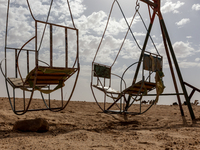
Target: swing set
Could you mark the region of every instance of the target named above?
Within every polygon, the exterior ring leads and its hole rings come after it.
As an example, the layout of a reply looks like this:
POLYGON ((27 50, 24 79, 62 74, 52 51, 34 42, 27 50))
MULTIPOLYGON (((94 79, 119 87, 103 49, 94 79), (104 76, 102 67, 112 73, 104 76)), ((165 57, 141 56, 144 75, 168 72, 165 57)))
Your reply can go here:
MULTIPOLYGON (((195 91, 200 92, 199 89, 183 81, 183 80, 175 54, 160 10, 160 0, 139 0, 146 4, 149 12, 149 24, 147 28, 139 11, 140 7, 140 3, 136 0, 135 12, 130 23, 129 24, 118 1, 114 0, 112 4, 106 26, 92 63, 91 82, 90 87, 95 100, 100 109, 105 113, 114 113, 139 115, 144 113, 149 110, 152 106, 158 102, 159 96, 166 95, 176 95, 178 100, 179 105, 182 117, 184 114, 180 99, 180 95, 184 95, 192 120, 195 120, 195 116, 191 107, 190 100, 195 91), (108 26, 114 4, 117 4, 123 16, 128 28, 121 45, 115 58, 111 65, 107 65, 97 62, 97 58, 108 26), (150 34, 156 16, 158 17, 165 50, 176 93, 163 93, 165 87, 162 78, 164 77, 163 70, 163 56, 160 55, 150 34), (130 33, 137 46, 140 51, 140 55, 139 60, 130 64, 124 71, 121 76, 116 74, 112 73, 113 66, 116 62, 126 40, 128 33, 130 33), (137 14, 144 25, 146 31, 146 35, 141 48, 131 29, 131 27, 137 14), (153 102, 148 107, 142 108, 142 99, 146 96, 154 96, 155 98, 153 102), (125 75, 132 67, 136 68, 132 82, 126 82, 125 75), (173 61, 183 93, 179 92, 172 64, 173 61), (150 39, 157 53, 153 53, 146 50, 149 39, 150 39), (119 83, 119 89, 117 90, 113 88, 113 77, 118 78, 119 83), (101 104, 102 98, 98 99, 97 92, 103 93, 103 102, 101 104), (192 92, 188 95, 186 88, 186 86, 192 88, 192 92), (136 112, 135 105, 132 104, 137 104, 139 107, 136 112), (112 99, 112 103, 107 101, 108 97, 112 99)), ((1 71, 5 79, 6 88, 10 104, 12 109, 15 114, 20 115, 24 114, 28 111, 37 111, 41 110, 60 111, 66 107, 70 100, 74 92, 78 78, 80 69, 79 60, 79 38, 78 30, 75 26, 68 0, 67 3, 73 27, 70 27, 49 22, 49 18, 53 1, 51 1, 47 16, 46 21, 36 20, 33 14, 28 0, 26 0, 29 11, 35 25, 33 37, 29 39, 20 47, 8 47, 7 40, 9 32, 9 16, 10 0, 8 0, 5 39, 5 59, 1 61, 0 66, 1 71), (65 56, 64 67, 58 67, 54 66, 53 57, 54 44, 53 39, 56 31, 55 28, 63 29, 64 37, 64 50, 65 56), (44 60, 39 59, 41 48, 44 43, 43 40, 46 33, 49 28, 49 45, 48 49, 49 53, 49 58, 48 62, 44 60), (34 93, 36 90, 40 93, 46 108, 39 108, 29 109, 34 93), (76 51, 72 65, 69 65, 69 43, 71 32, 75 32, 75 39, 74 44, 77 49, 72 52, 76 51), (73 77, 74 79, 74 84, 68 84, 72 86, 71 93, 66 101, 64 101, 63 92, 64 83, 73 77), (61 102, 59 106, 52 105, 50 102, 50 94, 59 89, 61 92, 61 102), (8 64, 8 54, 10 51, 14 52, 15 60, 15 70, 14 75, 11 76, 8 72, 10 66, 8 64), (15 90, 21 89, 23 96, 22 109, 17 109, 16 105, 15 90), (20 55, 22 52, 26 52, 26 76, 22 76, 21 69, 19 65, 21 59, 20 55), (30 53, 34 53, 34 67, 30 70, 30 53), (41 38, 39 38, 39 25, 43 24, 43 29, 41 38), (33 41, 34 43, 34 48, 30 49, 24 47, 33 41), (48 100, 45 101, 44 94, 48 95, 48 100), (13 93, 11 97, 10 86, 13 90, 13 93)))
POLYGON ((147 28, 141 15, 139 11, 140 4, 137 0, 136 3, 135 12, 129 25, 119 3, 117 0, 114 0, 112 4, 106 26, 92 63, 91 84, 91 89, 93 96, 99 107, 104 113, 114 113, 139 115, 144 113, 149 110, 152 106, 158 102, 159 96, 165 95, 176 95, 178 100, 181 113, 182 117, 184 114, 180 99, 180 95, 184 95, 192 120, 195 120, 195 116, 191 107, 190 100, 193 95, 195 91, 200 91, 199 89, 183 81, 183 80, 176 57, 165 25, 160 9, 160 0, 139 0, 146 4, 148 9, 150 19, 148 28, 147 28), (117 4, 123 16, 128 28, 126 34, 112 65, 110 66, 106 65, 96 62, 97 57, 105 35, 107 29, 114 4, 117 4), (159 53, 154 43, 150 34, 156 16, 158 17, 165 50, 174 85, 176 93, 163 93, 165 87, 162 78, 164 77, 163 70, 163 57, 159 53), (121 52, 124 43, 129 32, 130 32, 136 44, 141 51, 139 59, 137 62, 134 62, 127 67, 121 76, 112 73, 112 68, 116 61, 120 52, 121 52), (146 36, 142 47, 140 47, 131 29, 136 14, 139 16, 146 29, 146 36), (130 86, 128 87, 124 77, 127 71, 136 64, 136 70, 130 86), (141 104, 144 96, 154 96, 155 98, 151 104, 143 109, 141 104), (117 90, 112 87, 112 79, 115 75, 119 78, 120 82, 118 90, 117 90), (183 93, 179 92, 172 64, 172 59, 174 64, 183 93), (146 49, 149 38, 154 46, 157 53, 155 54, 148 51, 146 49), (186 89, 186 85, 193 89, 189 96, 186 89), (104 94, 100 98, 97 96, 100 92, 104 94), (142 77, 138 81, 138 76, 141 72, 142 77), (151 80, 152 76, 155 76, 155 81, 151 80), (143 73, 146 71, 150 73, 147 74, 143 73), (138 105, 139 109, 135 109, 138 105), (111 98, 112 102, 109 101, 111 98))
POLYGON ((51 1, 47 16, 46 21, 36 20, 32 12, 29 0, 27 0, 27 5, 30 13, 35 24, 35 29, 33 37, 28 40, 19 48, 17 47, 8 47, 7 43, 7 39, 9 32, 9 16, 10 0, 8 0, 7 13, 6 27, 5 42, 5 59, 1 61, 1 71, 5 79, 5 83, 10 104, 12 109, 15 114, 20 115, 24 114, 28 111, 50 110, 51 111, 61 111, 66 107, 70 100, 73 94, 78 78, 80 69, 79 60, 79 49, 78 29, 76 29, 73 19, 69 3, 69 1, 67 0, 67 3, 73 27, 70 27, 62 25, 51 23, 48 21, 53 3, 53 0, 51 1), (62 30, 64 43, 62 51, 65 56, 64 67, 58 67, 54 66, 53 57, 54 49, 54 45, 53 39, 56 33, 54 32, 62 30), (49 43, 48 48, 49 58, 48 62, 39 59, 39 55, 43 44, 47 44, 43 40, 47 29, 49 29, 49 43), (34 93, 36 90, 40 92, 41 96, 46 108, 39 108, 29 109, 34 93), (69 41, 70 33, 74 33, 75 37, 74 44, 76 48, 72 51, 75 52, 74 61, 70 67, 68 55, 69 51, 68 45, 69 41), (64 101, 63 91, 64 83, 73 76, 75 76, 74 83, 69 83, 72 87, 71 93, 68 98, 68 99, 64 101), (8 75, 8 71, 10 66, 6 64, 8 64, 9 60, 7 56, 10 51, 13 51, 15 56, 15 75, 13 76, 8 75), (50 102, 51 93, 59 89, 60 89, 61 93, 61 100, 59 105, 53 105, 50 102), (26 64, 27 71, 27 75, 24 77, 21 72, 24 71, 19 67, 20 57, 21 51, 26 52, 26 63, 22 64, 24 65, 26 64), (20 108, 16 106, 15 89, 20 89, 23 94, 23 101, 21 105, 24 107, 20 108), (33 49, 24 49, 25 46, 32 42, 32 40, 35 44, 33 49), (39 38, 39 28, 42 24, 44 27, 41 38, 39 38), (13 97, 10 96, 9 85, 13 88, 13 97), (30 60, 30 53, 35 53, 34 56, 35 56, 34 60, 30 60), (35 65, 30 72, 30 65, 35 61, 35 65), (44 94, 48 94, 48 101, 44 99, 44 94), (2 65, 3 61, 5 65, 4 70, 2 65))

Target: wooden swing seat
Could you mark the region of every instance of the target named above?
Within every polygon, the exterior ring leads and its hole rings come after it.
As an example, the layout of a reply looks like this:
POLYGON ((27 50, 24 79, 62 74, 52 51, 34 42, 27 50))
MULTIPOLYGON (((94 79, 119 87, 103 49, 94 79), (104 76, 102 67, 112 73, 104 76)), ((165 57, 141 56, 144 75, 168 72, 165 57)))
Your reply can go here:
POLYGON ((142 81, 140 81, 133 85, 127 88, 123 91, 123 93, 133 95, 144 94, 142 93, 148 92, 155 89, 156 87, 156 83, 155 83, 144 81, 140 80, 142 81))
MULTIPOLYGON (((149 82, 143 81, 142 80, 133 85, 127 88, 121 92, 121 93, 133 95, 143 94, 144 92, 148 92, 155 89, 156 87, 156 83, 149 82), (142 83, 143 82, 145 83, 142 83)), ((102 92, 106 91, 106 93, 113 94, 120 94, 120 92, 110 87, 103 87, 99 85, 94 85, 92 86, 100 90, 100 91, 104 91, 102 92)))
POLYGON ((36 85, 34 86, 40 87, 44 87, 48 85, 53 85, 60 84, 60 82, 64 82, 65 81, 75 73, 78 69, 79 68, 70 68, 52 67, 47 67, 39 66, 37 69, 36 67, 26 76, 28 77, 24 78, 23 79, 23 83, 22 81, 21 78, 8 78, 8 80, 13 87, 16 88, 20 88, 25 87, 26 88, 30 88, 32 83, 34 82, 35 76, 36 78, 36 85), (24 87, 23 84, 24 81, 25 82, 24 87), (36 73, 37 71, 37 75, 36 73))
MULTIPOLYGON (((22 88, 23 87, 23 83, 21 79, 22 78, 8 78, 8 81, 13 88, 22 88)), ((36 86, 40 87, 44 87, 47 85, 45 84, 39 84, 41 85, 37 84, 36 86)), ((24 86, 25 88, 29 88, 29 84, 25 84, 24 86)), ((25 81, 25 78, 23 78, 23 81, 25 81)))

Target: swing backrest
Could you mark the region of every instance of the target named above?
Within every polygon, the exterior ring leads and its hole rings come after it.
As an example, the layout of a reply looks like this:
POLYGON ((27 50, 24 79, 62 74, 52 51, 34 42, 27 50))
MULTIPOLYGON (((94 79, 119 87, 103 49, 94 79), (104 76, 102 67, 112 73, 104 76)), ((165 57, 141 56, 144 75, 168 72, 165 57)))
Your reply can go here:
POLYGON ((93 68, 93 75, 96 77, 106 78, 110 79, 111 75, 111 67, 105 65, 99 64, 94 63, 93 68))
POLYGON ((149 54, 144 54, 143 63, 143 69, 149 71, 155 72, 158 71, 162 71, 162 56, 151 53, 149 54))
POLYGON ((96 63, 93 63, 92 78, 95 77, 94 80, 96 77, 96 85, 99 86, 106 87, 104 86, 110 87, 111 85, 111 67, 109 66, 104 65, 96 63))
POLYGON ((151 79, 151 74, 154 72, 158 71, 162 71, 163 67, 163 63, 162 56, 160 56, 160 55, 147 52, 144 53, 143 62, 143 74, 144 76, 144 71, 148 71, 149 73, 148 77, 150 82, 151 79))

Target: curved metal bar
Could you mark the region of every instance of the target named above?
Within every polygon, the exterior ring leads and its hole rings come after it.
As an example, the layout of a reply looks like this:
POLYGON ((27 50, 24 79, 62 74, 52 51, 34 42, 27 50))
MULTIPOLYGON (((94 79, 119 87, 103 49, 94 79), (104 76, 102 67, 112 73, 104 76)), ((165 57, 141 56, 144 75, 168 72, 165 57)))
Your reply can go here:
MULTIPOLYGON (((158 55, 161 56, 159 53, 157 48, 153 40, 153 39, 149 33, 149 36, 151 40, 154 47, 155 48, 158 55)), ((138 13, 141 19, 146 30, 148 33, 148 29, 139 11, 138 12, 138 13)), ((150 17, 150 19, 151 19, 151 18, 150 17)))
POLYGON ((34 16, 33 15, 29 2, 29 0, 27 0, 27 4, 31 15, 34 20, 36 20, 34 16))
POLYGON ((115 1, 115 0, 114 1, 112 4, 111 8, 108 19, 106 25, 106 26, 103 33, 102 37, 97 49, 96 53, 92 62, 96 61, 95 60, 100 47, 103 40, 103 38, 107 29, 109 21, 111 14, 115 1))
MULTIPOLYGON (((2 74, 5 78, 5 83, 7 92, 10 105, 13 112, 17 115, 22 115, 26 113, 28 109, 28 108, 25 110, 21 113, 20 113, 15 110, 11 101, 10 95, 8 87, 8 83, 7 76, 6 78, 4 71, 3 73, 2 64, 3 60, 5 60, 4 58, 0 63, 0 67, 2 74)), ((29 107, 30 103, 29 103, 28 107, 29 107)))
POLYGON ((144 114, 146 112, 154 105, 155 101, 155 99, 150 106, 144 111, 139 114, 144 114))
POLYGON ((104 111, 104 109, 100 106, 99 102, 98 102, 94 92, 92 83, 92 81, 90 85, 93 96, 97 104, 102 111, 103 113, 104 111))
POLYGON ((49 107, 46 102, 45 100, 42 92, 40 92, 42 98, 44 103, 47 108, 48 110, 49 108, 49 107))
POLYGON ((7 59, 5 57, 2 61, 1 59, 0 65, 0 69, 2 73, 2 75, 6 78, 7 78, 4 72, 3 71, 2 66, 2 62, 7 59))
POLYGON ((41 60, 37 60, 45 64, 49 67, 51 66, 47 63, 41 60))
MULTIPOLYGON (((98 106, 99 106, 99 108, 104 112, 104 109, 100 105, 95 95, 94 90, 93 90, 93 82, 91 81, 91 84, 90 83, 91 91, 92 91, 93 96, 98 106)), ((100 83, 102 87, 103 87, 103 85, 100 79, 99 78, 98 76, 97 79, 100 83)), ((105 94, 107 93, 106 90, 103 88, 105 94)), ((92 79, 91 79, 92 80, 92 79)))
MULTIPOLYGON (((140 62, 136 62, 132 64, 127 68, 126 69, 123 73, 121 78, 124 80, 125 79, 123 79, 126 72, 126 71, 134 65, 140 62)), ((120 83, 120 92, 122 92, 122 80, 120 83)))
MULTIPOLYGON (((128 30, 125 37, 127 36, 129 29, 136 43, 140 50, 142 50, 137 41, 130 27, 130 25, 129 25, 127 20, 125 16, 119 3, 117 0, 114 0, 111 7, 108 19, 106 25, 106 26, 103 33, 100 43, 98 47, 94 58, 93 61, 94 62, 96 58, 98 52, 102 43, 105 33, 107 29, 108 25, 111 15, 113 7, 115 3, 115 1, 118 5, 118 7, 119 7, 122 14, 125 20, 128 27, 128 30)), ((131 22, 132 25, 132 23, 134 18, 137 12, 138 11, 136 11, 131 22)), ((119 51, 120 51, 123 45, 122 43, 120 50, 119 51)), ((117 57, 118 57, 119 53, 118 51, 117 57)), ((113 62, 112 66, 114 64, 113 62)), ((123 42, 124 44, 124 41, 123 42)), ((115 60, 116 62, 116 59, 115 60)))
POLYGON ((129 31, 129 29, 131 33, 139 49, 142 50, 133 33, 131 29, 131 26, 135 17, 138 12, 138 10, 136 10, 134 16, 133 14, 132 20, 130 24, 130 26, 127 20, 121 7, 118 1, 116 0, 117 3, 123 16, 126 23, 128 27, 128 29, 125 36, 123 41, 121 45, 117 55, 112 65, 110 66, 113 66, 116 61, 121 50, 123 46, 129 31))
MULTIPOLYGON (((123 96, 120 94, 119 93, 117 97, 112 96, 112 92, 111 94, 110 92, 111 95, 108 95, 106 90, 103 88, 102 89, 103 91, 106 96, 112 98, 114 100, 115 99, 119 99, 123 96)), ((104 110, 99 104, 94 92, 93 88, 93 84, 92 83, 94 82, 91 82, 91 90, 93 94, 95 100, 97 104, 100 108, 103 112, 104 110)), ((120 78, 122 83, 122 81, 123 81, 126 88, 126 83, 124 79, 123 79, 118 75, 112 73, 110 74, 120 78)), ((97 79, 100 83, 102 87, 104 87, 103 84, 99 78, 98 76, 97 79)), ((119 108, 118 104, 117 107, 119 108)))
POLYGON ((8 82, 7 78, 4 72, 3 71, 2 66, 2 62, 6 59, 3 59, 0 63, 0 67, 2 74, 3 75, 5 79, 5 83, 8 96, 10 105, 11 105, 11 108, 15 114, 14 110, 10 97, 10 95, 7 82, 8 82))
POLYGON ((77 75, 75 79, 75 82, 73 88, 69 97, 67 101, 64 106, 57 110, 50 108, 49 109, 50 111, 57 112, 62 110, 65 109, 71 99, 75 89, 77 82, 80 70, 80 68, 78 68, 77 75))
MULTIPOLYGON (((120 76, 112 73, 110 74, 118 77, 121 79, 121 83, 123 80, 125 87, 126 90, 126 83, 124 79, 122 79, 124 78, 120 76)), ((120 90, 120 92, 121 92, 121 91, 120 90)))
MULTIPOLYGON (((20 115, 21 115, 25 114, 28 110, 29 107, 32 100, 33 95, 36 83, 37 73, 37 69, 36 71, 36 75, 34 79, 34 82, 33 87, 31 91, 31 94, 28 105, 27 106, 25 110, 24 108, 24 111, 20 113, 17 113, 15 110, 15 114, 20 115)), ((19 56, 24 46, 29 43, 29 42, 35 38, 35 36, 33 37, 24 44, 19 51, 16 59, 17 66, 18 72, 20 76, 21 80, 23 84, 23 90, 25 86, 25 82, 23 80, 19 67, 18 62, 19 56)), ((25 92, 25 90, 22 91, 25 92)))
MULTIPOLYGON (((125 79, 123 79, 126 72, 129 68, 138 63, 140 62, 136 62, 132 64, 128 67, 127 68, 123 73, 121 78, 124 80, 125 79)), ((120 87, 121 92, 122 90, 122 82, 121 80, 120 87)))
POLYGON ((24 86, 24 81, 23 81, 21 73, 19 68, 18 61, 19 56, 24 46, 29 43, 29 42, 35 38, 35 36, 33 37, 26 42, 21 48, 18 53, 16 60, 17 65, 16 63, 18 71, 18 72, 20 76, 21 80, 24 86))
POLYGON ((76 28, 74 22, 71 10, 69 2, 69 0, 67 0, 68 5, 70 13, 70 14, 74 28, 76 28))
POLYGON ((16 113, 12 104, 9 91, 8 86, 7 79, 5 79, 5 83, 8 96, 9 102, 12 110, 16 115, 17 113, 17 111, 16 113))
POLYGON ((46 32, 46 28, 49 17, 51 9, 53 2, 53 0, 51 0, 51 5, 50 3, 49 11, 47 17, 45 26, 43 32, 40 43, 39 47, 37 51, 39 51, 41 47, 43 41, 45 30, 46 32))
MULTIPOLYGON (((122 75, 122 79, 123 79, 126 72, 126 71, 134 65, 140 62, 136 62, 132 64, 128 67, 127 68, 123 73, 122 75)), ((120 83, 120 92, 122 92, 122 80, 120 83)), ((135 97, 134 102, 135 100, 135 99, 138 97, 135 97)), ((128 110, 123 110, 126 111, 128 110)), ((129 107, 128 106, 128 108, 129 108, 129 107)), ((125 107, 125 109, 126 109, 126 108, 125 107)))

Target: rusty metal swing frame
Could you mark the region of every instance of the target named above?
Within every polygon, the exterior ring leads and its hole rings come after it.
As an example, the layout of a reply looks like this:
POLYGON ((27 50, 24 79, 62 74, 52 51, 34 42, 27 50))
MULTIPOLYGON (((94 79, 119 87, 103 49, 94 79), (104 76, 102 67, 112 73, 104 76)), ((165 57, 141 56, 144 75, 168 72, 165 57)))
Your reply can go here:
MULTIPOLYGON (((156 83, 150 81, 153 72, 161 71, 162 73, 162 55, 161 57, 157 50, 158 54, 154 54, 143 50, 139 45, 130 27, 132 24, 135 17, 138 12, 139 7, 137 4, 135 14, 134 14, 131 22, 130 25, 129 25, 123 12, 117 0, 114 0, 113 4, 112 4, 106 27, 99 45, 95 56, 92 63, 91 85, 91 89, 94 98, 101 110, 106 113, 127 113, 137 115, 145 113, 148 110, 153 106, 154 102, 148 107, 144 110, 141 109, 141 99, 144 95, 145 92, 149 92, 156 89, 156 83), (107 28, 112 11, 113 7, 115 3, 117 3, 127 24, 128 28, 128 29, 115 59, 111 66, 108 66, 100 64, 95 62, 96 57, 100 47, 107 28), (142 59, 130 65, 124 72, 121 76, 114 74, 111 73, 112 67, 114 64, 123 46, 125 40, 129 31, 130 31, 136 43, 141 51, 143 52, 142 55, 143 61, 142 59), (132 86, 127 87, 124 78, 125 73, 133 66, 136 65, 140 67, 141 63, 143 63, 142 80, 136 83, 136 82, 131 85, 132 86), (120 91, 115 90, 112 88, 111 81, 111 75, 113 75, 119 77, 121 81, 120 87, 120 91), (97 89, 103 92, 104 94, 104 98, 103 105, 102 107, 98 101, 98 99, 95 95, 95 89, 97 89), (128 110, 132 104, 137 101, 140 101, 139 110, 138 112, 134 111, 128 111, 128 110), (114 101, 109 106, 105 106, 107 102, 106 97, 110 97, 114 101), (144 77, 144 70, 150 71, 148 76, 146 80, 144 77), (107 79, 109 83, 106 88, 106 81, 107 79), (114 106, 118 106, 118 110, 115 110, 114 106), (122 89, 122 82, 125 87, 126 88, 122 89), (96 77, 96 85, 94 81, 94 80, 96 77), (132 99, 132 102, 130 102, 130 99, 132 99), (154 63, 156 65, 151 65, 154 63)), ((147 42, 146 40, 150 37, 155 48, 156 48, 151 37, 147 31, 146 39, 145 42, 147 42)), ((154 94, 155 97, 158 94, 154 94)), ((149 96, 147 95, 145 94, 145 96, 149 96)), ((138 72, 135 73, 138 74, 138 72)))
MULTIPOLYGON (((163 41, 167 57, 173 81, 175 90, 176 93, 160 94, 161 95, 176 95, 177 97, 180 109, 181 115, 184 116, 184 114, 180 98, 180 95, 184 95, 188 108, 191 118, 194 122, 195 116, 193 110, 191 106, 190 100, 194 93, 196 91, 200 92, 200 90, 197 88, 183 81, 182 75, 175 55, 167 29, 165 25, 165 23, 160 10, 160 0, 151 0, 153 1, 147 0, 139 0, 147 4, 149 11, 150 21, 149 28, 148 26, 146 37, 143 45, 141 54, 137 66, 135 75, 133 79, 132 85, 136 85, 136 81, 139 71, 144 55, 147 43, 150 36, 151 29, 156 15, 158 16, 161 31, 163 39, 163 41), (177 82, 175 78, 174 70, 172 65, 172 61, 173 61, 178 77, 183 93, 180 93, 178 89, 177 82), (186 85, 193 89, 190 95, 189 96, 186 89, 186 85), (151 15, 150 9, 152 8, 153 12, 151 15), (171 53, 171 58, 170 56, 171 53)), ((126 109, 121 111, 121 113, 126 113, 131 104, 130 103, 131 98, 132 96, 130 94, 127 100, 125 100, 126 105, 126 109)), ((93 82, 93 78, 91 82, 91 87, 93 95, 96 101, 97 101, 93 88, 94 87, 93 82)), ((101 109, 105 112, 105 107, 103 108, 98 104, 101 109)), ((136 8, 139 7, 138 2, 138 0, 136 2, 136 8)), ((95 72, 94 67, 92 70, 92 74, 96 73, 95 72)), ((120 92, 119 96, 121 97, 125 96, 120 92)), ((105 89, 103 89, 106 97, 106 93, 107 94, 105 89)), ((115 100, 112 105, 117 104, 115 100)), ((92 64, 93 66, 94 64, 94 60, 92 64)), ((129 27, 129 31, 130 29, 130 28, 131 24, 129 27)), ((109 110, 111 107, 110 105, 109 110)), ((151 95, 152 94, 148 95, 151 96, 151 95)), ((121 105, 121 100, 120 103, 121 105)))
POLYGON ((78 30, 75 26, 70 8, 69 1, 67 0, 68 5, 73 27, 69 27, 62 25, 51 23, 48 22, 48 18, 50 13, 53 0, 51 2, 46 22, 35 19, 31 10, 30 5, 28 0, 27 0, 27 4, 31 15, 35 23, 35 35, 29 40, 20 48, 7 47, 8 25, 9 12, 10 4, 10 0, 8 0, 7 13, 6 29, 5 40, 5 59, 1 61, 1 71, 5 79, 6 88, 10 104, 12 109, 14 113, 18 115, 22 115, 29 111, 38 111, 42 110, 61 111, 66 107, 70 100, 74 92, 78 78, 80 69, 79 58, 79 38, 78 30), (65 38, 65 67, 53 67, 53 27, 60 28, 64 30, 65 38), (49 59, 50 64, 38 59, 39 52, 45 32, 47 25, 50 29, 50 61, 49 59), (76 54, 73 65, 69 68, 68 61, 68 31, 71 30, 76 32, 76 54), (14 50, 15 54, 15 77, 8 77, 7 72, 8 67, 7 62, 7 50, 14 50), (29 109, 33 96, 35 90, 39 90, 41 94, 42 99, 46 107, 46 108, 33 109, 29 109), (25 78, 22 77, 19 66, 19 62, 18 62, 21 51, 26 51, 27 57, 27 77, 25 78), (63 90, 64 82, 74 75, 76 74, 72 88, 71 93, 66 101, 64 101, 63 94, 63 90), (59 89, 61 90, 61 102, 58 107, 52 106, 50 102, 50 93, 59 89), (16 110, 16 106, 15 91, 17 89, 22 89, 23 93, 23 109, 19 110, 16 110), (38 39, 38 33, 37 29, 38 23, 44 24, 44 28, 39 48, 37 43, 38 39), (30 71, 30 64, 29 53, 34 51, 35 55, 35 68, 30 71), (23 49, 27 44, 33 40, 35 40, 35 49, 23 49), (13 88, 13 99, 10 95, 8 84, 13 88), (26 100, 26 93, 27 91, 31 93, 27 104, 26 100), (48 94, 48 104, 44 98, 43 93, 48 94), (3 61, 5 61, 5 70, 3 70, 2 65, 3 61), (45 64, 42 66, 39 65, 39 62, 45 64), (51 86, 56 87, 51 90, 51 86))

